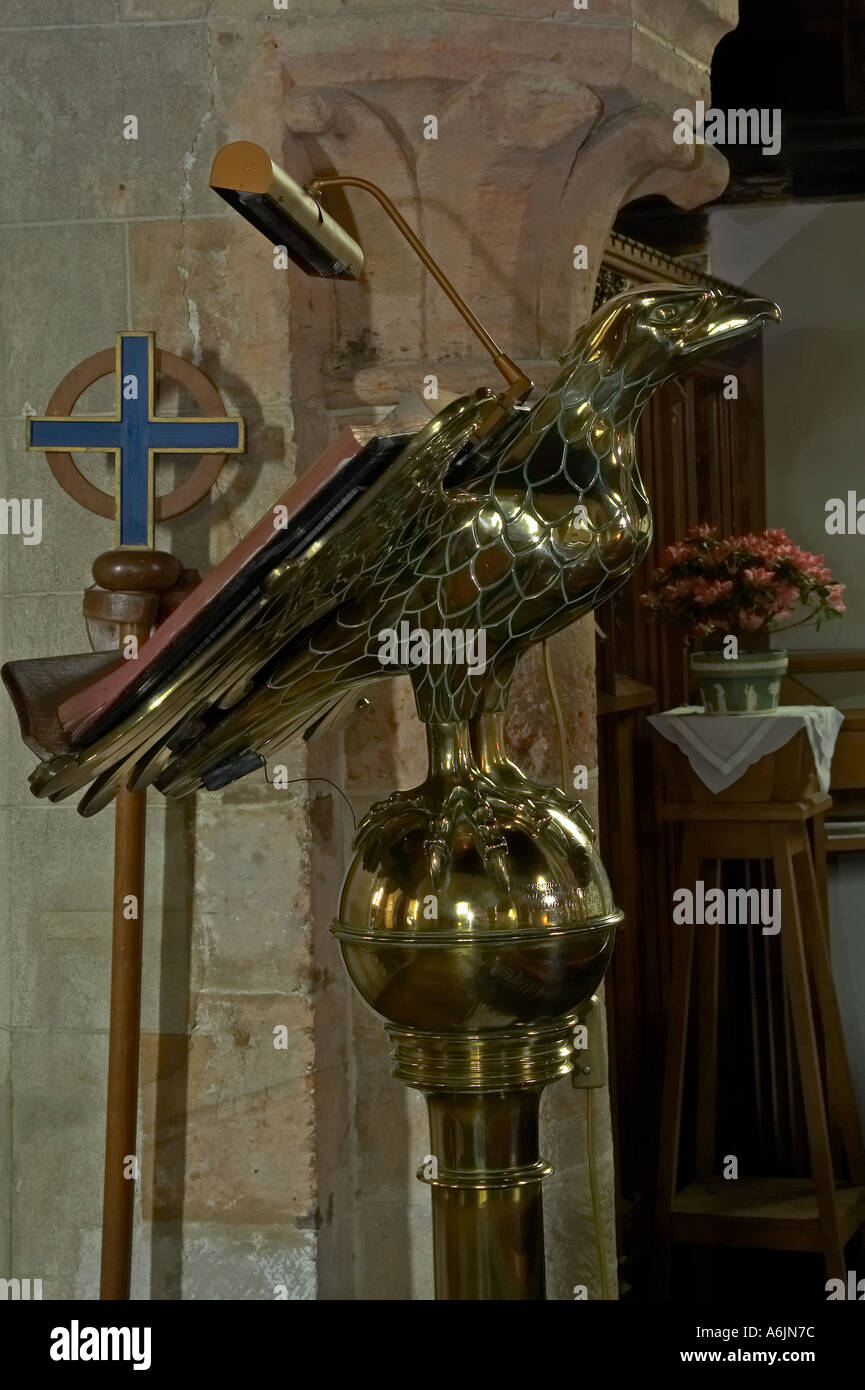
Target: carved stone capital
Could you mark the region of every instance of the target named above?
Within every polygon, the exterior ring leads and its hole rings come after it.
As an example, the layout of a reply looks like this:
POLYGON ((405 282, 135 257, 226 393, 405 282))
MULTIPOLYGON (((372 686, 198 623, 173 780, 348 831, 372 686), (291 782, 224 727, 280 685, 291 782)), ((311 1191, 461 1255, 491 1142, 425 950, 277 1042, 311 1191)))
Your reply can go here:
MULTIPOLYGON (((714 148, 675 145, 673 111, 709 95, 709 66, 716 41, 737 21, 735 0, 611 0, 600 13, 555 0, 502 0, 491 10, 470 10, 447 0, 418 12, 378 0, 270 26, 259 47, 271 101, 276 91, 282 135, 276 155, 303 182, 314 173, 334 171, 371 178, 386 190, 503 349, 517 359, 546 361, 560 354, 591 305, 593 283, 613 219, 624 202, 649 193, 664 193, 680 206, 694 206, 717 196, 726 182, 726 163, 714 148)), ((371 198, 354 190, 329 192, 326 205, 356 234, 366 252, 366 272, 360 285, 316 287, 298 308, 304 333, 324 317, 328 329, 321 341, 324 403, 336 409, 388 405, 441 369, 450 390, 477 385, 478 343, 371 198)), ((484 378, 498 385, 492 366, 484 378)))

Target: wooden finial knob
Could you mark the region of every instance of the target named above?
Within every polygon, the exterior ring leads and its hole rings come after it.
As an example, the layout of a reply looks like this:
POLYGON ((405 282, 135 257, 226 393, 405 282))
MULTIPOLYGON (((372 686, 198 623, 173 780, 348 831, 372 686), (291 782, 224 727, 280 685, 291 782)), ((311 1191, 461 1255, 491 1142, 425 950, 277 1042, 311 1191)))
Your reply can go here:
POLYGON ((92 572, 95 582, 103 588, 115 591, 140 592, 159 592, 170 589, 178 580, 182 571, 181 561, 169 553, 158 550, 120 548, 102 553, 93 563, 92 572))

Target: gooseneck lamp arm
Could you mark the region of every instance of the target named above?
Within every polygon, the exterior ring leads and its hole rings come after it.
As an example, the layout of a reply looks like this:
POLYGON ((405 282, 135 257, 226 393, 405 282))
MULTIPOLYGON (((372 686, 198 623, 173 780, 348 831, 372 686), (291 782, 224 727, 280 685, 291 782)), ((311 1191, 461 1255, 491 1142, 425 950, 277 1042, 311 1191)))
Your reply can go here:
POLYGON ((471 310, 424 245, 382 189, 370 181, 354 176, 316 177, 305 186, 305 191, 316 198, 324 188, 343 186, 359 188, 369 193, 375 198, 441 288, 457 309, 461 316, 492 358, 494 364, 508 383, 510 389, 507 395, 514 400, 521 400, 531 391, 533 383, 510 358, 504 353, 471 310))
POLYGON ((383 190, 368 180, 350 176, 318 176, 303 188, 275 163, 260 145, 241 140, 221 147, 214 158, 210 179, 211 187, 262 234, 284 250, 293 261, 309 275, 341 279, 358 279, 363 265, 363 250, 344 228, 322 207, 319 194, 328 187, 352 186, 372 194, 488 352, 509 386, 498 401, 506 409, 525 398, 534 384, 499 347, 474 314, 383 190))

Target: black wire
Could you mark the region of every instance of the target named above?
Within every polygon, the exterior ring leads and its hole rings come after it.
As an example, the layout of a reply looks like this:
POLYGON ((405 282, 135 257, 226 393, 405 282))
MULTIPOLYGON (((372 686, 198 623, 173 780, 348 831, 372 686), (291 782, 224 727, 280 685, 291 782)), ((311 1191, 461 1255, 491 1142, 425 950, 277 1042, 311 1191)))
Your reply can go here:
MULTIPOLYGON (((344 791, 335 783, 327 777, 315 775, 308 777, 299 777, 291 779, 287 779, 286 785, 297 784, 295 783, 304 782, 308 783, 314 780, 319 780, 325 782, 335 790, 343 799, 347 805, 352 818, 353 825, 353 829, 357 830, 357 821, 355 812, 350 801, 344 791)), ((273 785, 272 779, 266 775, 266 779, 269 785, 273 785)))

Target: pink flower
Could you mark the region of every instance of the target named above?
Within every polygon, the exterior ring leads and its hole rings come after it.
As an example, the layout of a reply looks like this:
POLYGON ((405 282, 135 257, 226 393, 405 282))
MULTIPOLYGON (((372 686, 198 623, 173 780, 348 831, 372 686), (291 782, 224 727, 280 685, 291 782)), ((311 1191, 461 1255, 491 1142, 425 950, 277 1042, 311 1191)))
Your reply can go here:
POLYGON ((789 621, 797 605, 803 606, 807 620, 821 621, 844 613, 843 585, 834 583, 821 555, 813 555, 794 543, 781 528, 770 528, 762 532, 720 537, 717 528, 704 521, 689 528, 683 539, 667 547, 643 602, 654 617, 672 623, 701 636, 734 631, 755 631, 789 621))
POLYGON ((764 617, 752 610, 740 609, 737 616, 739 624, 745 631, 756 631, 764 626, 764 617))
POLYGON ((800 596, 800 591, 798 587, 787 581, 781 580, 776 587, 776 593, 777 601, 787 608, 792 609, 799 600, 800 596))
POLYGON ((670 565, 677 563, 689 557, 691 552, 688 546, 682 543, 676 543, 667 547, 664 551, 664 558, 665 564, 670 565))
POLYGON ((691 596, 699 582, 696 578, 691 577, 689 578, 683 578, 668 583, 664 588, 664 595, 672 600, 691 596))
POLYGON ((743 578, 749 582, 759 586, 770 584, 774 581, 774 576, 772 572, 762 567, 756 567, 754 568, 745 568, 742 572, 743 578))
POLYGON ((718 581, 720 580, 711 581, 700 578, 692 585, 692 594, 695 603, 706 606, 717 602, 728 594, 733 588, 733 580, 718 581))

